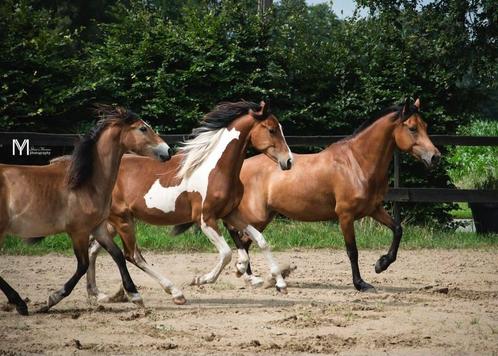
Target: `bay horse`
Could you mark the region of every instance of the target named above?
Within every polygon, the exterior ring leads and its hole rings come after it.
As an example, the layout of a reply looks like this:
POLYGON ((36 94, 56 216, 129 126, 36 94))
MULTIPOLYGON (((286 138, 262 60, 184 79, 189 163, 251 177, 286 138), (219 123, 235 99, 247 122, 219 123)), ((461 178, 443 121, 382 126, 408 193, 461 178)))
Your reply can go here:
MULTIPOLYGON (((158 162, 170 159, 170 148, 150 127, 135 114, 120 107, 99 106, 97 110, 101 118, 93 129, 77 145, 70 159, 61 159, 44 166, 0 165, 0 245, 7 233, 29 240, 30 238, 65 232, 70 236, 77 261, 77 270, 61 289, 50 295, 46 306, 42 307, 41 311, 46 311, 69 295, 81 277, 85 274, 88 267, 88 257, 89 235, 93 234, 109 252, 118 264, 126 290, 132 301, 140 303, 141 298, 127 271, 123 254, 115 244, 99 238, 107 226, 103 223, 109 214, 112 190, 114 186, 122 156, 127 151, 156 158, 158 162)), ((0 277, 0 288, 21 315, 28 315, 27 305, 20 296, 4 279, 0 277)))
MULTIPOLYGON (((331 145, 319 153, 294 155, 295 161, 293 171, 285 172, 275 170, 266 158, 260 155, 245 160, 241 172, 241 179, 244 186, 244 195, 241 202, 233 214, 254 226, 262 232, 277 214, 296 220, 305 221, 326 221, 338 219, 351 265, 354 287, 360 291, 370 291, 374 287, 362 279, 358 264, 358 253, 355 238, 354 221, 369 216, 392 230, 393 239, 388 253, 380 257, 375 266, 375 270, 378 274, 385 270, 395 261, 402 234, 402 227, 396 223, 383 206, 383 200, 388 188, 388 170, 395 148, 409 153, 428 167, 438 163, 441 155, 428 136, 427 125, 421 117, 419 98, 412 105, 407 98, 404 104, 388 108, 380 117, 365 122, 349 137, 331 145)), ((261 278, 253 276, 249 263, 245 259, 237 263, 237 276, 243 276, 255 285, 263 282, 261 278)), ((238 248, 248 250, 251 242, 238 229, 228 225, 230 233, 238 248)))
MULTIPOLYGON (((163 289, 171 295, 175 304, 183 304, 187 301, 180 290, 168 279, 152 269, 144 259, 137 244, 135 232, 135 218, 154 225, 177 225, 174 230, 178 232, 196 223, 215 246, 219 253, 219 262, 208 274, 193 278, 191 285, 199 285, 215 282, 222 270, 231 261, 231 250, 220 232, 217 221, 222 218, 243 231, 259 245, 271 266, 271 274, 276 280, 276 287, 286 293, 286 283, 265 239, 257 230, 243 220, 230 215, 242 199, 243 187, 238 176, 249 145, 264 153, 273 164, 277 163, 281 170, 289 170, 292 165, 292 155, 283 135, 282 128, 275 116, 271 114, 266 104, 241 101, 222 103, 204 117, 199 127, 193 131, 193 138, 184 143, 178 154, 164 165, 146 158, 131 156, 124 157, 113 193, 111 212, 108 219, 110 225, 122 239, 126 258, 159 282, 163 289)), ((95 278, 95 262, 100 245, 96 242, 90 246, 90 265, 87 275, 87 289, 89 298, 104 301, 120 300, 122 289, 111 299, 98 291, 95 278)), ((115 232, 111 231, 108 238, 112 239, 115 232)))

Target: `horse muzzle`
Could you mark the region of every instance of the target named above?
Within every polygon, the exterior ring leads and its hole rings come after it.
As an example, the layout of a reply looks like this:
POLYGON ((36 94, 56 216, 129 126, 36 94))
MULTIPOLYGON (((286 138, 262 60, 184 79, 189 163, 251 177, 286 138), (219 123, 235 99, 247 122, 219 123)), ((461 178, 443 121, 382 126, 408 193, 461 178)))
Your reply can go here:
POLYGON ((421 158, 422 161, 426 167, 427 168, 432 168, 438 165, 441 160, 441 154, 438 152, 431 154, 427 153, 422 155, 421 158))
POLYGON ((172 155, 172 149, 165 143, 159 143, 154 149, 153 147, 153 152, 156 158, 162 162, 164 162, 170 160, 172 155))
POLYGON ((281 169, 285 171, 285 170, 289 170, 291 169, 293 164, 293 159, 291 158, 289 158, 285 160, 279 160, 279 165, 281 169))

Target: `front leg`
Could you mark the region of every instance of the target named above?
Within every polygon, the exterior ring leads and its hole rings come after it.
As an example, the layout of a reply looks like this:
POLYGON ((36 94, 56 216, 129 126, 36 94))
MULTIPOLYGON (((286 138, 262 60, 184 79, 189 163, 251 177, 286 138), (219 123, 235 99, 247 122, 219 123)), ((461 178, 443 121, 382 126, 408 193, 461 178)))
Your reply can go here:
POLYGON ((339 218, 340 227, 343 234, 347 251, 348 256, 350 260, 354 285, 357 290, 362 292, 371 291, 375 291, 375 288, 371 285, 363 280, 360 273, 358 262, 358 252, 355 239, 354 224, 354 217, 349 214, 341 214, 339 218))
POLYGON ((380 207, 372 214, 370 216, 377 221, 382 224, 390 228, 393 232, 393 239, 391 245, 387 254, 380 257, 375 266, 376 273, 380 273, 386 270, 396 259, 399 246, 402 236, 402 227, 398 224, 393 219, 382 206, 378 206, 380 207))
POLYGON ((191 284, 192 285, 200 285, 209 283, 213 283, 216 281, 224 267, 231 261, 232 254, 230 248, 219 231, 217 224, 215 219, 208 219, 205 221, 201 220, 201 229, 217 249, 219 253, 219 260, 216 266, 208 273, 204 275, 199 277, 195 277, 191 284))
POLYGON ((74 288, 83 275, 87 272, 89 262, 88 253, 89 239, 90 231, 81 231, 79 232, 69 234, 72 240, 73 248, 77 261, 77 267, 75 272, 69 280, 64 285, 61 289, 51 294, 48 299, 47 305, 41 308, 39 312, 47 312, 53 306, 57 304, 71 293, 74 288))

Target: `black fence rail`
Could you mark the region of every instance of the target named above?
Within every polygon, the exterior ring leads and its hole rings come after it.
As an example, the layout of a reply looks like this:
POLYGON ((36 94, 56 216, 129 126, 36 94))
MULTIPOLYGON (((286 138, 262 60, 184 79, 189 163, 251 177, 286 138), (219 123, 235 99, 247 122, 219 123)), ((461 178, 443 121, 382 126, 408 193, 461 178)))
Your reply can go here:
MULTIPOLYGON (((498 202, 498 190, 464 190, 437 188, 410 188, 400 187, 400 165, 399 152, 395 150, 394 159, 394 186, 390 188, 385 200, 394 202, 394 210, 395 220, 400 221, 400 215, 398 202, 427 202, 431 203, 450 202, 493 203, 498 202)), ((18 144, 28 140, 31 146, 42 147, 72 147, 78 140, 80 136, 72 134, 59 134, 24 132, 0 132, 0 145, 6 152, 6 148, 14 149, 14 140, 17 140, 18 144)), ((466 136, 444 135, 432 135, 431 139, 435 145, 485 146, 498 146, 498 136, 466 136)), ((290 147, 316 147, 325 146, 344 138, 346 136, 285 136, 290 147)), ((181 135, 162 135, 163 139, 170 144, 175 144, 189 138, 189 134, 181 135)))
MULTIPOLYGON (((29 139, 31 144, 39 146, 60 147, 69 147, 73 145, 77 142, 80 136, 75 134, 61 134, 45 133, 23 132, 0 132, 0 144, 5 145, 11 145, 14 139, 20 141, 25 139, 29 139)), ((432 142, 436 145, 484 146, 498 146, 498 136, 468 136, 446 135, 430 135, 432 142)), ((331 135, 329 136, 286 136, 287 143, 291 146, 296 147, 324 146, 339 141, 347 136, 331 135)), ((171 135, 160 135, 164 140, 171 144, 176 144, 190 137, 190 134, 173 134, 171 135)))

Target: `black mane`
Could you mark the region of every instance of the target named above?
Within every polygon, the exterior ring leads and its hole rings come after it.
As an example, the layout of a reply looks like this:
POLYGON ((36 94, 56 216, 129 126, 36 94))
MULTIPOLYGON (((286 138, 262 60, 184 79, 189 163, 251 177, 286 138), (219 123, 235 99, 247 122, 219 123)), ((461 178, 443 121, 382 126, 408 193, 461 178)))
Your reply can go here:
MULTIPOLYGON (((393 105, 378 112, 374 115, 365 121, 355 130, 351 136, 352 137, 356 136, 370 126, 375 122, 381 118, 391 113, 396 112, 397 114, 397 118, 401 116, 404 105, 393 105)), ((409 110, 403 114, 402 120, 406 119, 414 114, 419 112, 418 108, 414 105, 410 105, 409 110)))
POLYGON ((67 183, 70 189, 74 189, 78 188, 88 180, 93 175, 93 150, 102 132, 110 123, 117 122, 129 125, 138 120, 138 116, 134 113, 121 107, 115 107, 104 105, 99 105, 95 107, 94 112, 100 119, 94 127, 85 135, 81 138, 80 142, 76 145, 72 155, 67 177, 67 183))
MULTIPOLYGON (((233 121, 241 116, 248 114, 251 109, 255 114, 262 109, 260 104, 243 100, 238 102, 224 102, 220 103, 210 112, 203 117, 199 127, 195 128, 191 133, 196 136, 204 132, 217 130, 228 126, 233 121)), ((271 113, 267 112, 264 117, 255 115, 256 118, 260 120, 265 119, 271 113)))

